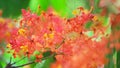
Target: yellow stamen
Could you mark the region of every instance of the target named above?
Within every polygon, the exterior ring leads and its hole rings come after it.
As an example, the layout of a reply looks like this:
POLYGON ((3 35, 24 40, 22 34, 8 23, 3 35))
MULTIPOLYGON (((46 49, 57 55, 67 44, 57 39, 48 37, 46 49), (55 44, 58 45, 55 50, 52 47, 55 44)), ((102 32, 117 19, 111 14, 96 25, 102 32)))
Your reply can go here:
POLYGON ((98 17, 97 16, 93 16, 95 17, 91 20, 96 21, 98 20, 98 17))
POLYGON ((28 50, 28 46, 26 45, 19 47, 21 48, 23 52, 27 52, 28 50))
POLYGON ((53 38, 54 37, 54 33, 50 33, 52 34, 48 34, 49 38, 53 38))
POLYGON ((45 39, 50 38, 51 39, 54 37, 54 33, 53 32, 49 34, 45 33, 43 36, 45 39))
POLYGON ((75 15, 79 14, 78 13, 78 11, 77 10, 73 10, 72 14, 75 15))
POLYGON ((46 32, 43 36, 45 39, 48 38, 48 34, 46 32))
POLYGON ((6 47, 11 49, 11 44, 7 44, 7 46, 6 47))
POLYGON ((6 32, 5 35, 8 37, 10 37, 10 32, 6 32))
POLYGON ((18 32, 19 34, 24 36, 25 34, 25 29, 22 29, 22 28, 18 30, 18 32))
POLYGON ((59 64, 57 68, 61 68, 63 67, 59 64))
POLYGON ((11 23, 8 23, 8 27, 10 28, 14 27, 13 23, 9 22, 11 23))
POLYGON ((5 20, 2 18, 0 18, 0 23, 4 24, 5 20))

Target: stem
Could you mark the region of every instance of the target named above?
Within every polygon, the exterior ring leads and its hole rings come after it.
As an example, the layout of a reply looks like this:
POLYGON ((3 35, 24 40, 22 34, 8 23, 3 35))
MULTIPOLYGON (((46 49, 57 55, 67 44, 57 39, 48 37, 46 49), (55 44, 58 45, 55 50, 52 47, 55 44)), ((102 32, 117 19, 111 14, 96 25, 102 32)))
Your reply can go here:
POLYGON ((56 49, 60 48, 60 47, 65 41, 65 39, 63 39, 61 43, 54 49, 56 49))
POLYGON ((40 59, 43 60, 48 59, 49 58, 57 54, 54 54, 56 53, 52 54, 49 56, 42 58, 40 59))
POLYGON ((10 60, 9 65, 11 63, 12 59, 12 57, 10 57, 10 60))
POLYGON ((32 62, 30 62, 22 65, 16 66, 14 67, 21 67, 31 64, 36 63, 34 61, 32 62))
MULTIPOLYGON (((31 62, 21 65, 17 66, 14 67, 21 67, 31 64, 35 63, 35 61, 31 62)), ((47 57, 41 58, 41 60, 44 60, 55 55, 56 54, 53 54, 47 57)))
POLYGON ((24 59, 26 58, 24 56, 23 58, 19 60, 16 62, 12 63, 12 65, 13 65, 19 62, 24 59))

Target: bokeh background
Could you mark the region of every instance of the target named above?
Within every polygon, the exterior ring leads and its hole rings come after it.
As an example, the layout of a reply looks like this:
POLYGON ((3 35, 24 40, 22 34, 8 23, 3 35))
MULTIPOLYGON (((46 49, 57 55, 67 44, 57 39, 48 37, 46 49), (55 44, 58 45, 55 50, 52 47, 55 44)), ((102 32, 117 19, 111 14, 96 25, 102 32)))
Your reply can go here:
MULTIPOLYGON (((91 6, 94 6, 94 11, 93 9, 92 13, 97 14, 104 13, 102 14, 106 16, 105 19, 107 21, 109 21, 109 14, 112 14, 119 15, 119 14, 120 12, 120 0, 0 0, 0 17, 5 18, 17 19, 21 17, 21 9, 30 9, 33 13, 37 13, 38 15, 43 11, 47 11, 48 8, 54 8, 52 9, 58 13, 56 14, 58 14, 63 17, 70 18, 75 16, 72 13, 75 9, 81 6, 84 7, 84 8, 89 10, 91 6)), ((0 68, 5 68, 6 64, 9 63, 11 54, 9 54, 5 52, 6 50, 6 44, 3 40, 1 43, 0 41, 0 68)), ((110 62, 104 67, 109 68, 120 68, 120 52, 113 49, 113 53, 109 55, 108 54, 108 58, 110 58, 110 62), (116 59, 115 61, 113 60, 116 59)), ((49 68, 50 64, 56 60, 52 57, 50 58, 45 60, 40 63, 39 63, 28 65, 22 68, 49 68)), ((26 57, 24 60, 22 60, 18 63, 15 65, 19 65, 29 62, 29 60, 34 60, 34 57, 32 57, 28 60, 26 57)), ((20 58, 14 58, 16 59, 12 59, 12 63, 13 62, 20 60, 20 58)), ((120 22, 119 19, 118 21, 116 22, 120 22)), ((118 18, 118 19, 120 18, 120 15, 118 18)), ((104 23, 108 23, 108 24, 110 23, 106 22, 104 23)), ((108 29, 111 30, 111 29, 112 28, 108 29)), ((45 54, 50 54, 48 53, 47 53, 45 54)), ((118 28, 119 30, 119 27, 118 28)))

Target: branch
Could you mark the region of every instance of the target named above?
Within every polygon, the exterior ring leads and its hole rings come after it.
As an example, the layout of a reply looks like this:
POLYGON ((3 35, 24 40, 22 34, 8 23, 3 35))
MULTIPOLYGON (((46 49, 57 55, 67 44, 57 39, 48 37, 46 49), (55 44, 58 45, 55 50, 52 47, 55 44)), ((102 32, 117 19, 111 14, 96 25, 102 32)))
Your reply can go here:
POLYGON ((26 58, 27 57, 23 57, 23 58, 19 60, 16 62, 12 63, 12 65, 16 64, 17 63, 26 58))
POLYGON ((34 61, 32 62, 30 62, 22 65, 16 66, 14 67, 21 67, 31 64, 36 63, 34 61))

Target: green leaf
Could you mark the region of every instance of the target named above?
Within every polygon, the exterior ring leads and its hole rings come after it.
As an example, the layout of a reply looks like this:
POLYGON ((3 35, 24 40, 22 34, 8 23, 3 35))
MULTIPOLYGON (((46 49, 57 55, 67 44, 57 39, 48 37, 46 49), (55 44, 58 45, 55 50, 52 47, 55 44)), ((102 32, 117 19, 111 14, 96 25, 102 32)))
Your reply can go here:
POLYGON ((0 68, 3 68, 1 62, 0 63, 0 68))
MULTIPOLYGON (((93 13, 100 13, 101 9, 100 10, 99 4, 100 0, 94 0, 94 10, 93 8, 93 13)), ((92 1, 93 1, 93 0, 90 0, 92 1)))
POLYGON ((2 59, 4 62, 1 63, 6 63, 3 65, 3 68, 6 66, 6 64, 8 64, 10 62, 10 57, 12 57, 12 60, 11 61, 13 64, 14 62, 18 62, 16 64, 13 65, 18 66, 23 64, 28 63, 28 59, 27 58, 21 60, 22 57, 16 57, 15 59, 12 55, 13 55, 6 52, 3 54, 2 59), (6 59, 6 58, 8 58, 6 59), (20 60, 20 61, 19 60, 20 60), (19 62, 18 61, 19 61, 19 62))
POLYGON ((85 24, 85 28, 89 29, 92 25, 94 23, 90 21, 91 22, 89 22, 85 24))
POLYGON ((56 10, 60 15, 61 13, 61 16, 67 16, 65 15, 69 12, 67 12, 68 10, 66 2, 66 0, 50 0, 51 5, 55 11, 56 10))
POLYGON ((117 54, 117 68, 120 68, 120 51, 118 51, 117 54))
POLYGON ((89 10, 90 9, 90 5, 89 0, 66 0, 66 2, 69 12, 68 10, 69 16, 67 17, 73 17, 75 15, 72 14, 73 10, 77 9, 79 7, 84 7, 84 8, 89 10))
POLYGON ((44 52, 43 55, 44 57, 48 57, 53 53, 50 51, 46 51, 48 52, 44 52))
POLYGON ((35 67, 33 68, 50 68, 51 62, 52 64, 55 60, 56 59, 52 56, 46 59, 41 62, 37 63, 35 67))
POLYGON ((29 6, 32 11, 38 13, 39 15, 42 10, 46 11, 49 6, 50 3, 49 0, 30 0, 29 6), (40 5, 40 9, 39 7, 40 5))
POLYGON ((0 0, 0 9, 4 11, 3 12, 2 16, 5 17, 10 17, 15 18, 21 14, 21 9, 23 8, 27 8, 30 0, 0 0))
POLYGON ((94 33, 93 31, 89 31, 85 32, 86 35, 90 37, 91 37, 95 34, 94 33))
POLYGON ((104 68, 115 68, 114 59, 113 60, 115 53, 116 53, 115 48, 111 50, 113 51, 111 53, 107 55, 107 57, 109 60, 110 61, 106 64, 104 68))

